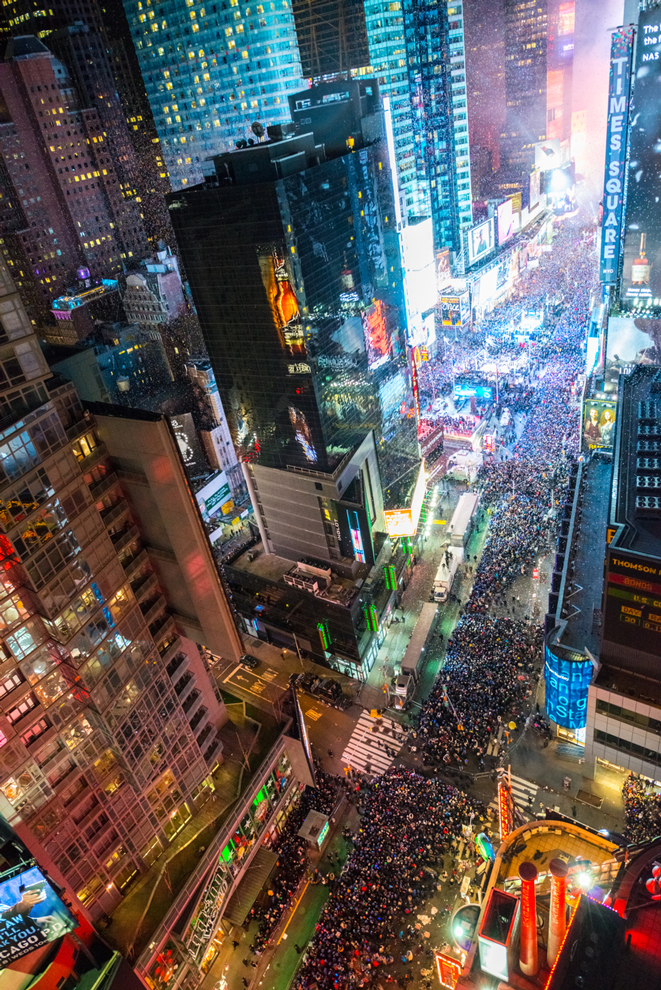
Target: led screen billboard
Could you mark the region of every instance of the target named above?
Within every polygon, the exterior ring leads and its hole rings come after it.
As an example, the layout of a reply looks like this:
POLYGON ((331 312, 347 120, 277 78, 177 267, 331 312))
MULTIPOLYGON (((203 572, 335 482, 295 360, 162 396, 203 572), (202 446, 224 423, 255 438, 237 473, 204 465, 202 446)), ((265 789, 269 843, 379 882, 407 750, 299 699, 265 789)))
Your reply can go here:
POLYGON ((4 967, 72 930, 77 927, 78 922, 69 912, 58 895, 38 867, 34 867, 0 883, 0 967, 4 967))
POLYGON ((612 449, 615 437, 616 401, 612 400, 592 399, 585 399, 583 406, 582 429, 582 447, 585 451, 601 449, 612 449))
POLYGON ((561 162, 561 156, 560 141, 557 137, 541 142, 534 144, 535 158, 535 168, 541 171, 546 171, 554 169, 560 166, 561 162))
POLYGON ((493 387, 489 385, 484 385, 469 383, 455 383, 453 390, 454 398, 460 398, 473 397, 487 401, 493 401, 493 387))
POLYGON ((498 245, 505 243, 512 235, 514 222, 512 200, 508 198, 505 202, 500 204, 497 209, 498 245))
POLYGON ((457 295, 445 295, 441 296, 441 318, 443 326, 457 327, 461 327, 470 323, 470 301, 468 291, 457 295))
POLYGON ((372 305, 362 313, 362 318, 368 362, 368 368, 374 369, 385 363, 388 359, 390 352, 390 339, 387 327, 384 302, 377 298, 372 305))
POLYGON ((657 656, 661 655, 661 567, 656 559, 624 552, 609 547, 604 623, 604 640, 657 656))
POLYGON ((209 473, 209 467, 196 431, 192 415, 189 412, 175 416, 171 416, 169 420, 181 457, 186 473, 190 478, 202 476, 209 473))
POLYGON ((661 319, 641 315, 639 316, 611 316, 608 320, 605 375, 608 382, 616 382, 620 372, 632 371, 632 366, 637 364, 650 365, 661 365, 661 319))
MULTIPOLYGON (((641 11, 639 16, 634 75, 629 152, 630 170, 628 179, 622 286, 622 302, 653 311, 661 310, 661 212, 658 207, 661 196, 661 179, 658 148, 661 141, 661 102, 658 95, 661 82, 661 7, 641 11)), ((623 102, 621 117, 622 135, 624 140, 626 119, 623 102)))
POLYGON ((580 729, 586 726, 588 691, 594 671, 592 662, 578 653, 572 654, 568 651, 564 651, 570 659, 558 656, 547 644, 545 651, 545 704, 548 717, 562 727, 573 729, 580 729))
POLYGON ((530 184, 529 205, 529 209, 532 210, 536 207, 539 202, 541 193, 541 172, 537 170, 530 174, 530 184))
POLYGON ((467 233, 467 240, 469 264, 472 264, 487 256, 494 249, 494 219, 491 218, 486 221, 471 229, 467 233))
POLYGON ((423 459, 420 469, 413 494, 410 508, 384 510, 384 517, 387 534, 396 537, 415 536, 421 512, 425 494, 427 477, 425 471, 425 465, 423 459))

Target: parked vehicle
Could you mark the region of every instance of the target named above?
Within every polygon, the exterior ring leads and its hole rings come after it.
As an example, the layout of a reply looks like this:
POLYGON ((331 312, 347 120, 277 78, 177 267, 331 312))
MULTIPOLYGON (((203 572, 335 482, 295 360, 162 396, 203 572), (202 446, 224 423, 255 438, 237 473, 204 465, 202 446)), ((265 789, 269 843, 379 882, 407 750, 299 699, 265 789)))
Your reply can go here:
POLYGON ((249 654, 245 654, 240 657, 239 662, 241 665, 249 669, 253 669, 257 667, 260 662, 258 658, 253 655, 249 654))

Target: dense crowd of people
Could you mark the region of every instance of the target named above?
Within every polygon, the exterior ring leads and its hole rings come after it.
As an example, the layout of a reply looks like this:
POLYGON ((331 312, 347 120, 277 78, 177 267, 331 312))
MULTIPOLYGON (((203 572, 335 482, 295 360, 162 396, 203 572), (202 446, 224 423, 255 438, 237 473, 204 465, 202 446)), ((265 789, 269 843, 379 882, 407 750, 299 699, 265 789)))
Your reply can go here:
POLYGON ((624 802, 625 820, 624 834, 629 841, 633 843, 644 842, 659 837, 661 833, 661 796, 650 781, 631 772, 623 784, 622 793, 624 802))
POLYGON ((263 949, 280 920, 308 866, 305 842, 298 833, 309 812, 315 810, 327 815, 331 814, 339 799, 340 783, 335 777, 326 773, 316 763, 316 788, 305 788, 296 808, 290 813, 282 830, 273 847, 278 856, 277 871, 269 883, 267 898, 251 910, 249 920, 259 920, 259 927, 251 947, 256 951, 263 949))
MULTIPOLYGON (((484 806, 459 790, 438 780, 426 778, 409 769, 393 767, 367 784, 362 803, 362 823, 341 877, 331 887, 329 898, 317 924, 314 939, 294 984, 298 990, 373 986, 372 975, 387 982, 390 966, 424 951, 425 933, 415 919, 437 886, 451 842, 473 818, 479 821, 484 817, 484 806)), ((403 977, 408 982, 414 974, 408 968, 403 977)))

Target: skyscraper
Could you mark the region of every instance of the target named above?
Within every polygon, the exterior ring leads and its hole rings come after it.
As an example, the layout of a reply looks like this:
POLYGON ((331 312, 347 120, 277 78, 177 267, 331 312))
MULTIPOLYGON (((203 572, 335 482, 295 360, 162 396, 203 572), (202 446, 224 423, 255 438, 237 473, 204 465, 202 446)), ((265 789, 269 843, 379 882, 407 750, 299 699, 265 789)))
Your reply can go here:
POLYGON ((403 0, 404 24, 410 89, 413 107, 413 122, 418 173, 428 181, 436 247, 461 252, 461 231, 472 223, 470 162, 464 40, 464 21, 461 5, 430 0, 403 0))
POLYGON ((360 67, 369 66, 369 49, 366 29, 364 4, 362 0, 293 0, 293 9, 303 77, 312 79, 341 72, 347 73, 360 67))
POLYGON ((242 0, 231 0, 227 9, 219 3, 201 5, 195 0, 165 0, 155 9, 140 0, 125 0, 125 7, 142 73, 172 185, 175 190, 202 180, 201 162, 209 156, 230 150, 238 139, 254 140, 252 123, 275 124, 289 121, 288 94, 300 88, 301 72, 293 15, 289 0, 245 4, 242 0))
MULTIPOLYGON (((110 470, 107 451, 69 382, 51 377, 5 263, 0 262, 0 360, 3 368, 0 503, 2 578, 0 585, 0 810, 46 868, 52 863, 95 917, 114 909, 131 883, 162 851, 214 788, 211 772, 223 749, 216 732, 226 716, 212 689, 195 643, 178 633, 193 617, 174 619, 161 588, 166 588, 178 548, 169 554, 161 577, 155 572, 135 521, 116 472, 110 470)), ((179 489, 186 488, 173 436, 169 452, 159 450, 160 481, 180 472, 179 489)), ((226 626, 215 609, 216 633, 225 630, 225 652, 240 649, 228 609, 226 626)), ((202 558, 188 555, 199 581, 202 558)), ((150 464, 144 460, 145 483, 149 489, 150 464)), ((133 486, 141 480, 133 470, 133 486)), ((174 607, 184 608, 184 597, 174 607)))
POLYGON ((398 173, 397 177, 401 200, 401 212, 404 217, 429 216, 431 208, 429 182, 427 177, 419 171, 416 143, 420 138, 414 127, 412 96, 409 86, 408 59, 405 41, 404 22, 401 0, 364 0, 365 13, 370 55, 370 67, 359 71, 357 75, 376 76, 382 96, 389 97, 392 117, 394 152, 398 173))
POLYGON ((0 67, 0 88, 5 108, 5 122, 0 125, 0 152, 3 160, 4 200, 7 204, 0 222, 3 251, 30 308, 32 319, 50 309, 50 301, 72 282, 79 267, 88 268, 96 275, 108 275, 120 270, 127 260, 143 256, 147 242, 137 203, 124 197, 114 162, 121 154, 114 145, 115 131, 105 129, 97 110, 82 103, 65 66, 34 35, 12 38, 0 67))
POLYGON ((507 112, 501 143, 501 167, 514 178, 522 179, 534 167, 534 144, 546 139, 547 111, 547 56, 548 0, 530 3, 525 0, 505 0, 505 77, 507 112))

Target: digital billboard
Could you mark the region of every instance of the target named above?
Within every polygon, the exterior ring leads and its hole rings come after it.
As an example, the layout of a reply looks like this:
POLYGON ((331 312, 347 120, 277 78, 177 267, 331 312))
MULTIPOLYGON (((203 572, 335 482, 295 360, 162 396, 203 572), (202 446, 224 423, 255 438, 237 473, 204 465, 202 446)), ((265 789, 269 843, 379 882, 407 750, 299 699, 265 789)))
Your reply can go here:
MULTIPOLYGON (((661 309, 661 212, 658 207, 661 196, 661 179, 658 148, 661 141, 661 102, 658 96, 661 82, 661 7, 640 11, 635 63, 635 78, 630 113, 632 124, 630 131, 629 163, 622 285, 622 300, 630 305, 653 310, 661 309)), ((625 138, 625 116, 623 111, 620 117, 625 138)))
POLYGON ((449 248, 436 251, 436 277, 437 289, 439 294, 447 286, 451 279, 450 252, 449 248))
POLYGON ((554 169, 561 165, 561 156, 560 141, 558 137, 534 144, 535 156, 535 168, 541 171, 546 171, 554 169))
POLYGON ((221 510, 221 508, 231 501, 231 493, 230 486, 226 474, 222 471, 196 493, 196 499, 201 512, 205 518, 211 517, 221 510))
POLYGON ((487 256, 494 248, 494 219, 490 218, 467 232, 467 240, 469 264, 472 264, 487 256))
POLYGON ((508 198, 505 202, 500 204, 497 208, 498 245, 505 243, 513 234, 513 228, 514 224, 512 200, 508 198))
POLYGON ((604 623, 604 640, 657 656, 661 655, 661 567, 655 559, 627 553, 609 547, 604 623))
POLYGON ((529 208, 531 211, 536 207, 540 200, 541 190, 541 172, 538 169, 530 174, 530 187, 529 208))
POLYGON ((456 295, 445 295, 441 296, 441 320, 443 326, 460 327, 467 325, 470 321, 470 301, 468 292, 464 292, 456 295))
POLYGON ((386 530, 389 536, 399 537, 414 536, 416 532, 425 495, 426 483, 425 463, 423 459, 421 464, 410 507, 408 508, 385 510, 384 515, 386 530))
POLYGON ((631 316, 611 316, 608 320, 605 373, 607 382, 616 382, 620 372, 632 370, 632 366, 637 364, 650 365, 661 365, 661 319, 633 315, 631 316))
POLYGON ((493 387, 489 385, 476 384, 470 383, 461 383, 459 382, 454 385, 453 392, 455 398, 473 397, 485 400, 491 402, 493 399, 493 387))
POLYGON ((603 214, 600 256, 600 279, 604 284, 617 282, 619 267, 622 213, 624 200, 626 150, 626 140, 634 30, 632 26, 618 28, 612 35, 606 142, 606 162, 603 199, 603 214))
POLYGON ((583 405, 582 428, 582 449, 586 451, 600 449, 612 449, 615 436, 616 400, 590 399, 585 399, 583 405))
POLYGON ((76 928, 78 923, 38 867, 34 867, 0 883, 0 967, 4 967, 37 949, 76 928))
POLYGON ((559 656, 547 645, 545 649, 545 704, 548 717, 562 727, 573 729, 580 729, 586 726, 588 691, 594 672, 594 667, 591 661, 580 654, 564 650, 571 659, 559 656))
POLYGON ((377 299, 361 314, 362 320, 369 368, 374 369, 385 363, 389 359, 390 349, 390 338, 388 334, 384 304, 382 300, 377 299))
POLYGON ((190 477, 197 477, 209 473, 209 467, 196 431, 192 415, 189 413, 168 417, 175 438, 186 473, 190 477))

